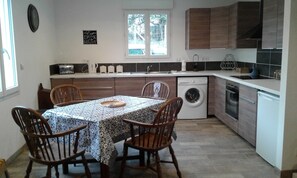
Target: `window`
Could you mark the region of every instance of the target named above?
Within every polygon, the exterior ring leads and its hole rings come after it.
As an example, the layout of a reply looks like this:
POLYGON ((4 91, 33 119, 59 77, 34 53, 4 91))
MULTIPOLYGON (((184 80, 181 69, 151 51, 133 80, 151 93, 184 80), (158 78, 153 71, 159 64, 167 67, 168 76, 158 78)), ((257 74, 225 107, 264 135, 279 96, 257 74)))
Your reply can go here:
POLYGON ((145 10, 141 11, 125 11, 125 23, 126 25, 125 30, 126 52, 126 57, 131 58, 164 58, 169 57, 170 49, 169 45, 169 41, 170 19, 169 11, 154 11, 145 10))
POLYGON ((0 0, 0 29, 1 27, 0 36, 0 47, 1 51, 0 60, 0 97, 2 97, 13 93, 17 91, 18 89, 18 85, 17 72, 15 54, 14 42, 13 25, 12 17, 11 0, 0 0))

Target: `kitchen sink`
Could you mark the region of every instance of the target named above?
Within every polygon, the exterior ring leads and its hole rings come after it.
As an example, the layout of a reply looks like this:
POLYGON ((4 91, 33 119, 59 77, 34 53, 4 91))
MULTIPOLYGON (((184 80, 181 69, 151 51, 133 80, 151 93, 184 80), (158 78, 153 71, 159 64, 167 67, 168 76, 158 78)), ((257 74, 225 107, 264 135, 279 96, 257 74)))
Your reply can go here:
POLYGON ((129 73, 133 75, 134 74, 149 74, 147 75, 153 74, 151 75, 156 74, 171 74, 171 71, 153 71, 149 72, 131 72, 129 73))

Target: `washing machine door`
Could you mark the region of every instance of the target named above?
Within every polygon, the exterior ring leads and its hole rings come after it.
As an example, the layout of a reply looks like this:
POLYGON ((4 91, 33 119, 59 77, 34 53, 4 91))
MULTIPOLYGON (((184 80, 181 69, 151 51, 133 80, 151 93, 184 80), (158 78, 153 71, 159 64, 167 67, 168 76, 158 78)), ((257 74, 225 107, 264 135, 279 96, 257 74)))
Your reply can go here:
POLYGON ((195 107, 200 106, 203 102, 205 98, 205 95, 202 89, 198 86, 193 87, 193 86, 191 87, 187 87, 185 88, 183 94, 184 92, 182 99, 183 97, 184 103, 185 104, 189 105, 187 106, 195 107))

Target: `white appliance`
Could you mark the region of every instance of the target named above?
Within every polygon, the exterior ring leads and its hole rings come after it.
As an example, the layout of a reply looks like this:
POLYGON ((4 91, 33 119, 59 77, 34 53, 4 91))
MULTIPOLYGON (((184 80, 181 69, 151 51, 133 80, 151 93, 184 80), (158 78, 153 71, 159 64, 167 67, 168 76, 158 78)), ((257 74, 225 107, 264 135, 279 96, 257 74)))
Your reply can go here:
POLYGON ((178 116, 178 119, 197 119, 206 118, 207 116, 207 92, 208 78, 206 77, 179 77, 178 80, 178 96, 182 98, 183 100, 183 105, 180 112, 178 116))
POLYGON ((278 123, 279 101, 279 96, 264 92, 260 91, 258 93, 258 97, 257 120, 257 125, 256 148, 256 152, 264 159, 269 163, 274 166, 276 166, 276 160, 277 138, 277 133, 278 135, 277 129, 278 123))

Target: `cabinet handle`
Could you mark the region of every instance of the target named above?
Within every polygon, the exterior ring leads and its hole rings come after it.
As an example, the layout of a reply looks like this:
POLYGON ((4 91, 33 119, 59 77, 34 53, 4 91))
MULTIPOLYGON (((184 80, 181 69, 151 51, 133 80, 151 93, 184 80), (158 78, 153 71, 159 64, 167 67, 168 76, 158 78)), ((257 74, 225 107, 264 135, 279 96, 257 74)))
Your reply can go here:
POLYGON ((239 97, 239 98, 249 103, 253 104, 257 103, 256 102, 252 100, 242 96, 239 97))

